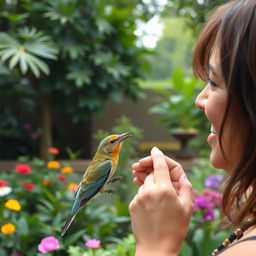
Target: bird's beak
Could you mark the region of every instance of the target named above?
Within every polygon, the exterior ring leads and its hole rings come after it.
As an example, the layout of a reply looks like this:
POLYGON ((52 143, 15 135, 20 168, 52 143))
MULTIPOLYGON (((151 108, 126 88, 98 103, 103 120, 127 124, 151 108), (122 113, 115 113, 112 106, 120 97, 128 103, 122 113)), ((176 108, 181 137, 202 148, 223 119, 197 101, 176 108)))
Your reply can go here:
POLYGON ((116 142, 118 143, 116 144, 120 143, 127 138, 132 136, 132 134, 130 133, 124 133, 122 134, 118 137, 118 138, 116 142))

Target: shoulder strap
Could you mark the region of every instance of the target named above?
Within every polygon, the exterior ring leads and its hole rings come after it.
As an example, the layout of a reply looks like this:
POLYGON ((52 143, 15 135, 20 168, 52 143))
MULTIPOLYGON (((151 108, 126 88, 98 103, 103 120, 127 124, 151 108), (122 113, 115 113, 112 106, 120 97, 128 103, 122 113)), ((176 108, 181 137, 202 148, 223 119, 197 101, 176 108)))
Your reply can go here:
POLYGON ((250 236, 252 237, 248 237, 244 239, 239 240, 237 243, 240 243, 246 241, 252 240, 256 240, 256 236, 250 236))

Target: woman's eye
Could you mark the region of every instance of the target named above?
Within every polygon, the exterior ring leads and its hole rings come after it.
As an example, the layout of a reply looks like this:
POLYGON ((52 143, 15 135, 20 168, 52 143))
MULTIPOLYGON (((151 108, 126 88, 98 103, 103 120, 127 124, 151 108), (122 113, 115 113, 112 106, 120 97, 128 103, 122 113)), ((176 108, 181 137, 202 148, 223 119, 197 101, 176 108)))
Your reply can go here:
POLYGON ((212 80, 211 80, 208 76, 205 80, 207 84, 211 85, 212 86, 217 87, 217 84, 212 80))

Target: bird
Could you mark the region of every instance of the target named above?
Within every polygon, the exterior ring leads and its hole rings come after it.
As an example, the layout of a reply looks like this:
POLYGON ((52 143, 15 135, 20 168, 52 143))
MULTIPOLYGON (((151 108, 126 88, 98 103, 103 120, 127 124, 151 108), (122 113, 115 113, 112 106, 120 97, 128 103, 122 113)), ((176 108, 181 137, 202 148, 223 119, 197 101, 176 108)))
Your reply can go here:
POLYGON ((133 135, 130 133, 124 133, 120 135, 116 134, 110 135, 106 137, 101 141, 93 158, 89 164, 85 172, 77 189, 75 196, 74 202, 70 213, 63 228, 61 235, 62 237, 66 232, 71 224, 79 210, 91 199, 100 192, 103 193, 114 193, 114 190, 106 190, 106 186, 108 183, 117 181, 121 179, 121 177, 112 178, 115 172, 119 159, 119 154, 124 140, 133 135))

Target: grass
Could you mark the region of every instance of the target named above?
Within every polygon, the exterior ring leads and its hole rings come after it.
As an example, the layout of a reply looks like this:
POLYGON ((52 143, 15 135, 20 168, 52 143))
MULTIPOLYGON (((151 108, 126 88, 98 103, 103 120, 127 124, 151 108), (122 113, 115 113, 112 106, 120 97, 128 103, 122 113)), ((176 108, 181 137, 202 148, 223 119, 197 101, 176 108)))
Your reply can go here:
POLYGON ((140 84, 141 88, 146 89, 163 88, 169 88, 170 86, 170 80, 166 80, 167 79, 163 80, 140 80, 139 82, 139 86, 140 84))

